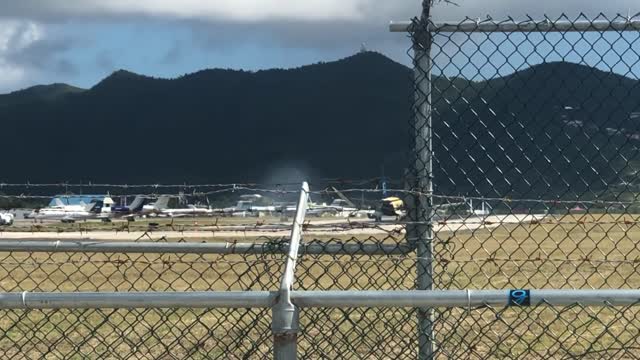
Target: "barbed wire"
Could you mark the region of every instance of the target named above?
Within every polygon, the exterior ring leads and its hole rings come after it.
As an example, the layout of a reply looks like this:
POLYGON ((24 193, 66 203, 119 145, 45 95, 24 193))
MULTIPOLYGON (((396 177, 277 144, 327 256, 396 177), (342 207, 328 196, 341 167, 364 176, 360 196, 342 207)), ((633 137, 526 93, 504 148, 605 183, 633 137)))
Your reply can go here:
MULTIPOLYGON (((163 189, 164 188, 189 188, 187 189, 202 188, 237 187, 280 186, 300 186, 302 182, 261 182, 213 183, 191 184, 187 183, 177 184, 148 183, 140 184, 93 183, 92 182, 84 183, 57 182, 55 183, 33 183, 29 182, 21 183, 8 183, 0 182, 0 188, 23 187, 27 188, 56 187, 60 188, 67 187, 112 188, 134 189, 145 188, 163 189)), ((403 181, 400 179, 381 177, 371 177, 373 178, 353 179, 331 178, 323 178, 309 181, 310 185, 319 183, 342 184, 364 184, 383 181, 389 183, 398 183, 403 181)))
MULTIPOLYGON (((570 199, 557 198, 553 199, 540 199, 504 197, 490 197, 440 194, 407 189, 393 188, 384 189, 378 188, 362 188, 328 189, 310 190, 307 194, 314 195, 335 195, 356 193, 373 194, 398 194, 420 196, 434 199, 464 201, 473 200, 489 202, 510 203, 529 203, 553 205, 582 205, 617 206, 640 205, 640 196, 635 200, 570 199)), ((291 195, 300 193, 300 189, 292 190, 263 188, 240 186, 231 187, 203 192, 179 193, 161 193, 113 194, 109 193, 104 196, 121 197, 145 197, 149 198, 166 197, 200 197, 246 191, 257 193, 281 195, 291 195)), ((41 199, 64 198, 91 196, 97 195, 70 194, 50 195, 33 195, 21 193, 23 194, 0 194, 0 199, 41 199)), ((440 204, 433 204, 433 207, 451 205, 447 202, 440 204)))

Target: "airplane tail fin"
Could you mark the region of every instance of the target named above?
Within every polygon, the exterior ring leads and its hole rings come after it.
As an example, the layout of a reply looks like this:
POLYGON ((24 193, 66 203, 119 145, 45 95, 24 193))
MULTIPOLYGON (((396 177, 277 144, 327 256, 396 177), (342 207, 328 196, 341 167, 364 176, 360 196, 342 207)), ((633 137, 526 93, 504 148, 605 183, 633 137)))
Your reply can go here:
POLYGON ((143 196, 136 196, 129 206, 130 207, 128 207, 130 211, 135 212, 141 210, 144 205, 145 197, 143 196))
POLYGON ((156 210, 160 210, 168 208, 169 204, 170 198, 169 196, 160 196, 155 203, 155 206, 154 206, 156 210))
POLYGON ((88 212, 100 212, 101 208, 102 209, 104 202, 105 201, 94 201, 96 202, 92 202, 83 205, 85 210, 88 212))

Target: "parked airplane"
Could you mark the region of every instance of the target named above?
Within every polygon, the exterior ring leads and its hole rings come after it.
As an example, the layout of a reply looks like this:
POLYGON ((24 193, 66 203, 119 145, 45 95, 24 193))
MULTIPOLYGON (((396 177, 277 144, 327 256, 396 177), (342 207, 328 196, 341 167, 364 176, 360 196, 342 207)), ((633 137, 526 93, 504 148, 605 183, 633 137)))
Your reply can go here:
POLYGON ((334 199, 331 204, 327 205, 319 205, 312 203, 309 206, 308 214, 318 213, 322 215, 326 213, 337 215, 335 216, 349 217, 353 214, 358 211, 354 204, 349 201, 342 199, 334 199))
POLYGON ((144 205, 148 201, 149 197, 141 195, 135 197, 133 201, 127 206, 116 206, 111 202, 105 201, 101 210, 100 217, 104 219, 119 218, 125 218, 134 219, 135 216, 142 213, 144 205))
MULTIPOLYGON (((345 217, 353 216, 359 211, 353 204, 342 199, 335 199, 329 204, 323 203, 322 205, 309 200, 306 214, 310 216, 320 216, 329 215, 345 217)), ((297 206, 296 204, 288 204, 290 205, 283 206, 277 209, 278 212, 291 216, 295 213, 297 206)))
POLYGON ((156 216, 161 213, 162 210, 168 208, 171 197, 172 196, 162 195, 154 202, 149 204, 143 205, 140 215, 145 216, 156 216))
POLYGON ((175 198, 174 196, 164 195, 159 197, 155 203, 142 206, 141 214, 144 216, 173 217, 171 218, 182 217, 211 216, 215 213, 215 211, 206 206, 201 206, 189 204, 184 207, 173 208, 169 207, 171 198, 175 198))
POLYGON ((58 198, 54 199, 54 204, 48 207, 35 210, 24 218, 29 218, 39 220, 59 220, 65 223, 72 223, 78 220, 82 220, 98 218, 100 215, 105 202, 113 204, 113 201, 108 196, 101 200, 93 200, 88 204, 81 203, 77 205, 71 205, 65 204, 58 198))
POLYGON ((202 207, 195 205, 190 204, 185 208, 169 208, 160 210, 160 216, 166 216, 174 218, 179 217, 188 217, 207 216, 211 216, 215 213, 213 210, 207 207, 202 207))
POLYGON ((261 213, 273 213, 279 211, 278 207, 274 205, 263 206, 261 205, 254 205, 253 200, 241 200, 234 206, 221 209, 217 209, 211 210, 216 214, 231 216, 248 216, 253 215, 257 216, 261 213))

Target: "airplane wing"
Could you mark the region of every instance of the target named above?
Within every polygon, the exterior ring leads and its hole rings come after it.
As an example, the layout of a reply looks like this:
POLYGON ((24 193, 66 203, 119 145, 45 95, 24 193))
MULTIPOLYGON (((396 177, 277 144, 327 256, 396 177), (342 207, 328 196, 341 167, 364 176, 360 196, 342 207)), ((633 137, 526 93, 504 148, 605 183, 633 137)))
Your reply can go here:
POLYGON ((61 222, 66 223, 72 223, 76 221, 76 218, 68 215, 61 218, 61 222))
POLYGON ((179 218, 190 217, 193 215, 187 214, 178 214, 168 213, 167 216, 171 218, 179 218))

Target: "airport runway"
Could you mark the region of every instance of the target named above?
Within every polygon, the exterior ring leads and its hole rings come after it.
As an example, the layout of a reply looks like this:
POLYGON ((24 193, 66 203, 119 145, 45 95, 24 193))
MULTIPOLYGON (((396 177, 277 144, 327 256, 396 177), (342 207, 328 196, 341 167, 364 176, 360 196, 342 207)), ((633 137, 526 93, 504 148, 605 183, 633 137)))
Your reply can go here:
MULTIPOLYGON (((65 232, 49 231, 0 231, 0 239, 15 240, 79 240, 140 241, 177 240, 181 239, 190 240, 218 240, 267 237, 277 238, 289 236, 290 230, 286 228, 287 224, 272 224, 263 226, 249 225, 238 225, 204 226, 183 231, 164 230, 130 231, 72 231, 65 232)), ((403 235, 405 226, 390 222, 376 223, 370 219, 360 219, 348 221, 344 219, 328 219, 323 218, 310 220, 309 227, 303 234, 327 237, 336 236, 348 236, 403 235)), ((503 224, 529 224, 540 221, 547 215, 542 214, 524 215, 516 214, 512 215, 494 215, 483 217, 470 217, 462 219, 439 220, 435 226, 435 232, 463 232, 495 228, 503 224)))

